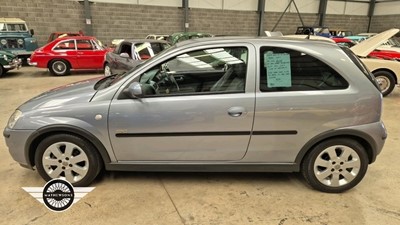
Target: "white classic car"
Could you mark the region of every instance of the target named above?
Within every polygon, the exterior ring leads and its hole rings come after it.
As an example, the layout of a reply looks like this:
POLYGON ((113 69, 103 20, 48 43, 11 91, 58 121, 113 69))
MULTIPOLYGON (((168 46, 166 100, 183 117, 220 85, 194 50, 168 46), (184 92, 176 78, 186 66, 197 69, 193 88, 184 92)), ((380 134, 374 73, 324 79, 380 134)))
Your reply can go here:
POLYGON ((383 96, 390 94, 393 90, 396 84, 398 84, 398 78, 400 75, 400 62, 393 60, 389 60, 373 58, 368 58, 368 56, 372 51, 376 49, 389 39, 400 31, 399 29, 390 29, 375 35, 360 43, 350 48, 361 60, 376 78, 380 86, 383 96))

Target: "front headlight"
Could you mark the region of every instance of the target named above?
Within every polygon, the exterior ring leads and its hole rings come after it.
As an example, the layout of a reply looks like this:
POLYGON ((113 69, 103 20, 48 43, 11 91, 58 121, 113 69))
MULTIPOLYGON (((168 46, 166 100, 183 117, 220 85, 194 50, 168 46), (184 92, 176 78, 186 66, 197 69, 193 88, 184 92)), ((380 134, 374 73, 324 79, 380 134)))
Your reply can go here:
POLYGON ((8 124, 8 128, 13 129, 13 128, 18 120, 22 115, 22 112, 20 110, 16 110, 11 116, 9 119, 8 124))
POLYGON ((3 55, 4 60, 7 61, 8 61, 8 59, 7 55, 3 55))

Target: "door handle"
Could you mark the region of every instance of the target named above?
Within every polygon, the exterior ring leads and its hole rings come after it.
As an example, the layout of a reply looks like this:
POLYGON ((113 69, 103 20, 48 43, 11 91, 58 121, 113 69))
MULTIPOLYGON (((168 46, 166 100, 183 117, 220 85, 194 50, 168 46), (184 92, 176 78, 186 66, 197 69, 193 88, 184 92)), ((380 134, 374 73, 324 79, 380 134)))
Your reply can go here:
POLYGON ((240 107, 236 106, 237 107, 232 107, 228 109, 228 114, 233 117, 239 117, 246 114, 247 113, 244 107, 240 107))
POLYGON ((77 52, 77 54, 81 55, 85 54, 82 52, 77 52))

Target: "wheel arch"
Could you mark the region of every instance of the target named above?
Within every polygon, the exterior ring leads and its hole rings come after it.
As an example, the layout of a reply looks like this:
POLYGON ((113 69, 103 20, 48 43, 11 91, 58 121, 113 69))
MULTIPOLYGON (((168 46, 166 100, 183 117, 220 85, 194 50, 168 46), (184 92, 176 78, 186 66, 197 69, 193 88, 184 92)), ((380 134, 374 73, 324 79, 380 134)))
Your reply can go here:
POLYGON ((332 131, 324 133, 315 137, 306 143, 302 148, 296 158, 295 161, 299 169, 306 155, 317 145, 322 142, 330 139, 339 138, 346 138, 350 139, 355 140, 363 146, 368 156, 369 164, 373 163, 375 161, 377 153, 376 152, 376 146, 372 137, 365 133, 359 131, 353 130, 338 130, 336 131, 332 131))
POLYGON ((397 76, 395 72, 387 68, 380 68, 376 69, 370 72, 373 73, 374 75, 374 73, 382 71, 390 73, 393 77, 395 81, 395 84, 398 84, 398 80, 397 76))
POLYGON ((58 60, 59 61, 63 61, 67 63, 70 69, 73 69, 72 65, 68 60, 61 58, 55 58, 50 60, 49 60, 47 64, 47 68, 51 69, 50 68, 50 67, 53 62, 58 60))
POLYGON ((96 150, 100 157, 104 165, 111 162, 111 160, 108 154, 106 149, 99 139, 85 130, 81 128, 68 125, 53 125, 41 128, 33 133, 28 139, 25 145, 25 150, 24 148, 26 160, 29 164, 30 168, 34 166, 34 161, 35 153, 40 142, 47 137, 51 135, 58 134, 68 134, 77 136, 91 143, 96 150))

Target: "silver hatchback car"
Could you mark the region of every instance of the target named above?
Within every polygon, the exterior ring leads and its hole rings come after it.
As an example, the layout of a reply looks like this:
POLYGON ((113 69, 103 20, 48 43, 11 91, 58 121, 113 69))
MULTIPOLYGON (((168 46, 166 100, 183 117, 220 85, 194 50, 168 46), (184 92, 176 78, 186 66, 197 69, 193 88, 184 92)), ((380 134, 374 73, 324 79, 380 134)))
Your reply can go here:
POLYGON ((199 39, 179 43, 126 73, 79 82, 45 92, 20 106, 11 117, 4 131, 4 136, 12 157, 24 167, 35 168, 45 180, 63 177, 76 186, 90 185, 102 169, 124 171, 223 171, 246 172, 301 172, 307 182, 315 189, 326 192, 341 192, 352 188, 362 180, 369 164, 373 163, 383 147, 387 134, 381 119, 382 107, 382 96, 373 76, 350 50, 320 41, 270 38, 223 37, 199 39))

